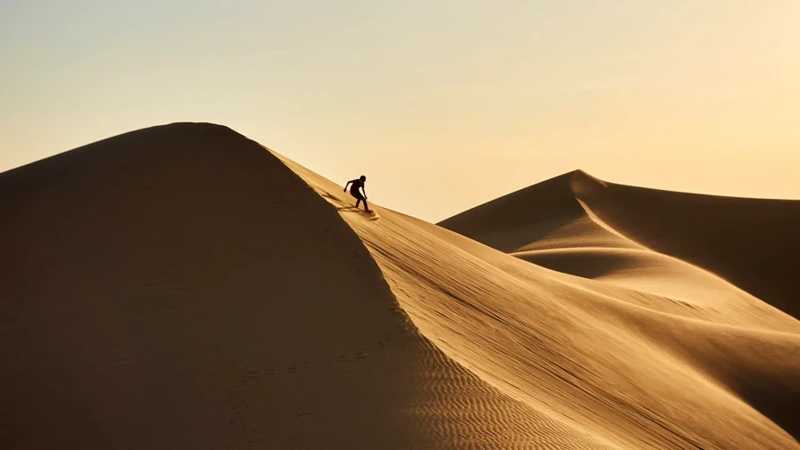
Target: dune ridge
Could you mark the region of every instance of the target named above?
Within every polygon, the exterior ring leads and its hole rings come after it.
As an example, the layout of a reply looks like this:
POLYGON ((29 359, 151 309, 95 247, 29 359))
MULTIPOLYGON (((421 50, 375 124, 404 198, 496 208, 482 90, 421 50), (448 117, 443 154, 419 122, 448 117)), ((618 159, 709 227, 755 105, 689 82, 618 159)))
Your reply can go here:
POLYGON ((443 221, 438 224, 508 253, 537 251, 547 249, 573 249, 583 247, 645 249, 664 256, 670 256, 709 272, 796 318, 800 313, 800 305, 796 300, 800 281, 796 276, 796 267, 800 266, 800 241, 797 230, 800 225, 800 201, 738 198, 674 192, 628 186, 606 182, 578 170, 529 187, 466 211, 443 221))
POLYGON ((127 133, 0 175, 0 204, 9 217, 2 226, 4 302, 0 325, 0 382, 5 386, 0 414, 0 441, 4 448, 408 448, 799 448, 796 409, 800 396, 800 322, 714 274, 652 247, 667 240, 658 230, 650 242, 622 226, 622 213, 582 190, 585 174, 568 174, 472 210, 437 226, 377 206, 375 215, 357 211, 341 187, 225 127, 208 124, 174 124, 127 133))
MULTIPOLYGON (((423 333, 454 359, 522 402, 580 426, 591 423, 591 429, 625 448, 729 448, 746 444, 757 449, 797 445, 795 440, 776 437, 785 432, 764 421, 762 413, 796 432, 793 410, 798 401, 798 321, 709 274, 702 275, 732 292, 706 309, 648 292, 635 291, 613 283, 600 283, 540 268, 430 224, 379 208, 381 219, 377 224, 362 220, 355 214, 342 214, 369 247, 400 302, 423 333), (696 423, 696 412, 702 410, 735 422, 736 437, 715 431, 722 423, 696 423), (758 347, 758 356, 744 354, 758 347), (763 437, 775 433, 776 442, 763 437), (669 398, 670 408, 660 404, 669 398), (665 386, 654 381, 669 380, 665 386), (626 384, 620 393, 618 383, 626 384), (741 402, 746 396, 752 404, 741 402)), ((289 166, 338 207, 349 204, 328 181, 288 161, 289 166)), ((506 234, 489 234, 506 244, 524 237, 524 230, 517 228, 506 234)), ((557 204, 569 219, 578 219, 580 203, 557 204)), ((479 218, 480 223, 510 220, 507 209, 479 218)), ((547 222, 548 229, 558 229, 555 223, 547 222)), ((547 234, 540 229, 533 232, 541 236, 547 234)))

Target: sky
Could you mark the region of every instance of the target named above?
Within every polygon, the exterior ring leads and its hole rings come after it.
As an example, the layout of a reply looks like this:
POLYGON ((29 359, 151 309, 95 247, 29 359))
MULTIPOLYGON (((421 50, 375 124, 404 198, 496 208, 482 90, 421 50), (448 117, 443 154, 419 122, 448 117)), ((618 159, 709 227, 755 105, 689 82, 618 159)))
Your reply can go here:
POLYGON ((168 0, 109 1, 73 0, 0 0, 0 172, 114 135, 154 125, 185 121, 222 123, 341 185, 364 173, 371 202, 434 222, 518 189, 578 168, 607 181, 673 190, 737 196, 800 199, 800 0, 617 0, 423 0, 252 1, 168 0))

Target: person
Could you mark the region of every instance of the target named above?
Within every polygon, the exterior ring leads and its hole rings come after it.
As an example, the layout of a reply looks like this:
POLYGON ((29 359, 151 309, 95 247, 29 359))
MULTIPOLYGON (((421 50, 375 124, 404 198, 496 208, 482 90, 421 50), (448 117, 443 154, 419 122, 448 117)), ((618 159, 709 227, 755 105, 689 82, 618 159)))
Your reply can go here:
POLYGON ((364 203, 365 211, 370 211, 368 207, 366 194, 365 187, 366 178, 363 174, 359 179, 348 181, 343 191, 346 192, 349 186, 352 184, 350 188, 350 193, 353 197, 357 199, 356 208, 358 208, 361 201, 365 202, 364 203), (363 196, 360 190, 359 189, 363 190, 363 196))

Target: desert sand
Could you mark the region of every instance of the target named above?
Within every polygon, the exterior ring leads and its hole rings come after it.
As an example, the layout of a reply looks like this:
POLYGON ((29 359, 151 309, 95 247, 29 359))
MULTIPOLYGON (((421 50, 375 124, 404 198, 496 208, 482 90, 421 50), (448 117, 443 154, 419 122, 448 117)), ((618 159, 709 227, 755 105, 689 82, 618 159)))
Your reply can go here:
POLYGON ((800 426, 800 201, 741 199, 668 192, 608 183, 579 171, 552 178, 433 225, 373 204, 373 214, 354 209, 354 200, 336 184, 221 125, 180 123, 123 134, 0 174, 2 308, 0 318, 0 449, 21 449, 781 449, 799 448, 800 426))

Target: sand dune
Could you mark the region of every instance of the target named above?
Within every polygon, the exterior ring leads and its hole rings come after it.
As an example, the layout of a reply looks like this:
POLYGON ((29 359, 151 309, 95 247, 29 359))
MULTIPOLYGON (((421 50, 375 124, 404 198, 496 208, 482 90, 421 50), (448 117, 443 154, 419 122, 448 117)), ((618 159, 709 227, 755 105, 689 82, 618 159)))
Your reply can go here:
POLYGON ((521 190, 443 221, 441 225, 506 252, 555 248, 571 248, 587 246, 573 241, 612 239, 614 243, 603 242, 599 247, 647 248, 675 257, 708 270, 795 317, 800 317, 800 304, 797 300, 800 284, 798 269, 800 263, 800 201, 733 198, 663 191, 614 184, 599 180, 581 171, 576 171, 521 190), (579 230, 573 230, 579 223, 589 223, 579 230), (617 242, 620 234, 626 238, 624 243, 617 242), (597 232, 601 223, 607 232, 597 232))
MULTIPOLYGON (((777 226, 788 235, 755 236, 744 248, 763 265, 748 273, 745 261, 729 262, 721 238, 685 252, 715 224, 731 242, 747 238, 732 211, 762 202, 750 199, 716 210, 705 196, 707 217, 694 216, 671 228, 668 209, 638 204, 667 197, 682 215, 681 196, 613 185, 573 172, 464 213, 437 226, 377 206, 374 215, 358 211, 340 186, 223 127, 205 124, 176 124, 124 134, 0 175, 4 296, 0 318, 0 443, 3 448, 226 448, 537 448, 616 449, 661 448, 798 448, 800 391, 800 322, 762 300, 788 311, 793 283, 763 266, 781 264, 780 252, 797 247, 786 223, 777 226), (780 285, 770 292, 755 289, 776 280, 780 285), (702 231, 683 232, 691 218, 702 231)), ((776 217, 793 218, 794 202, 754 209, 770 211, 757 235, 776 217)))

